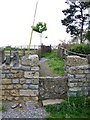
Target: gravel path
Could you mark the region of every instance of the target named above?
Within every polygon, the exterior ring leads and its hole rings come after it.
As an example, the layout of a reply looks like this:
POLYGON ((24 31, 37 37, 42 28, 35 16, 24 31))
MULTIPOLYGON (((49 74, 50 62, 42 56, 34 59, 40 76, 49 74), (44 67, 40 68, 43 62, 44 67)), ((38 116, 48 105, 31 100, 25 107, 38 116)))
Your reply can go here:
POLYGON ((23 107, 24 109, 19 108, 19 107, 13 109, 10 107, 14 104, 11 103, 8 103, 7 106, 8 109, 7 112, 3 112, 2 117, 3 118, 46 118, 47 114, 44 108, 39 106, 37 102, 33 101, 29 101, 24 104, 26 105, 22 105, 25 107, 23 107))
POLYGON ((46 62, 48 60, 45 58, 41 58, 39 62, 40 68, 40 76, 46 77, 47 76, 53 77, 57 75, 53 74, 46 62))

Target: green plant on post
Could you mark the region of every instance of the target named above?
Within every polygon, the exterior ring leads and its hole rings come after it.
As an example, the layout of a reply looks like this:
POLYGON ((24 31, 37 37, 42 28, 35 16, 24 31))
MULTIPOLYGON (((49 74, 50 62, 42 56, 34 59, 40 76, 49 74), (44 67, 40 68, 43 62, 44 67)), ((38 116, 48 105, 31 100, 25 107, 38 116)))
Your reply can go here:
POLYGON ((40 44, 42 44, 42 33, 47 30, 47 28, 46 23, 40 22, 39 22, 35 25, 37 26, 32 26, 33 31, 35 31, 39 33, 40 33, 40 44))

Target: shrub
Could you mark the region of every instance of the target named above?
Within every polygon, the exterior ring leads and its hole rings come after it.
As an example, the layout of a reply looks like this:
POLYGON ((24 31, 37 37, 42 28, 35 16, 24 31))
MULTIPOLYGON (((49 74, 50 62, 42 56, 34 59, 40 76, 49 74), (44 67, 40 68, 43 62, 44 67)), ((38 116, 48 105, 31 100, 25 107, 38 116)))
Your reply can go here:
MULTIPOLYGON (((68 50, 72 52, 74 52, 82 54, 87 54, 85 55, 90 54, 90 44, 74 44, 70 46, 68 50)), ((71 53, 70 52, 70 54, 71 54, 71 53)))

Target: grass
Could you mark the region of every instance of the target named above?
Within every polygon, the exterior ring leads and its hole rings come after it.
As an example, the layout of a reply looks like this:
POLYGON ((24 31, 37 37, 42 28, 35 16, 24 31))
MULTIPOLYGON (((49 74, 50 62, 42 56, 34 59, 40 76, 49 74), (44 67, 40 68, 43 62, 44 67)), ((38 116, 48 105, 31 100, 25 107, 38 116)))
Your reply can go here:
POLYGON ((49 116, 48 118, 90 118, 90 99, 83 97, 70 97, 69 99, 69 103, 67 98, 63 103, 54 105, 49 105, 45 107, 46 111, 51 114, 49 116))
POLYGON ((4 112, 7 111, 7 107, 5 105, 1 105, 0 103, 0 112, 4 112))
POLYGON ((64 75, 64 60, 58 57, 57 52, 56 50, 52 51, 51 53, 45 53, 41 56, 47 58, 48 59, 47 63, 50 68, 51 68, 52 72, 58 75, 64 75))

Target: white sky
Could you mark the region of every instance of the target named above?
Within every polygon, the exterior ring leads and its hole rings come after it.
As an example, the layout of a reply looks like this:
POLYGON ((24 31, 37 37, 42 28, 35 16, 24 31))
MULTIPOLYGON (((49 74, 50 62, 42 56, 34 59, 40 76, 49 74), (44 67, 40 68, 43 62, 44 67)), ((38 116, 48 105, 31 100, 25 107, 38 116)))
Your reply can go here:
MULTIPOLYGON (((13 45, 11 46, 22 45, 28 45, 29 43, 31 30, 31 26, 32 26, 35 9, 36 4, 37 0, 0 0, 0 46, 13 45)), ((61 19, 65 18, 64 17, 62 10, 66 8, 65 0, 39 0, 38 5, 35 22, 36 25, 39 22, 46 22, 47 26, 47 31, 45 32, 43 32, 43 36, 42 43, 46 45, 58 45, 60 42, 60 40, 69 40, 70 38, 65 31, 65 27, 61 25, 61 19), (45 36, 47 36, 49 37, 45 39, 45 36)), ((32 41, 32 45, 39 45, 40 43, 40 38, 39 33, 35 32, 33 34, 32 41)))

